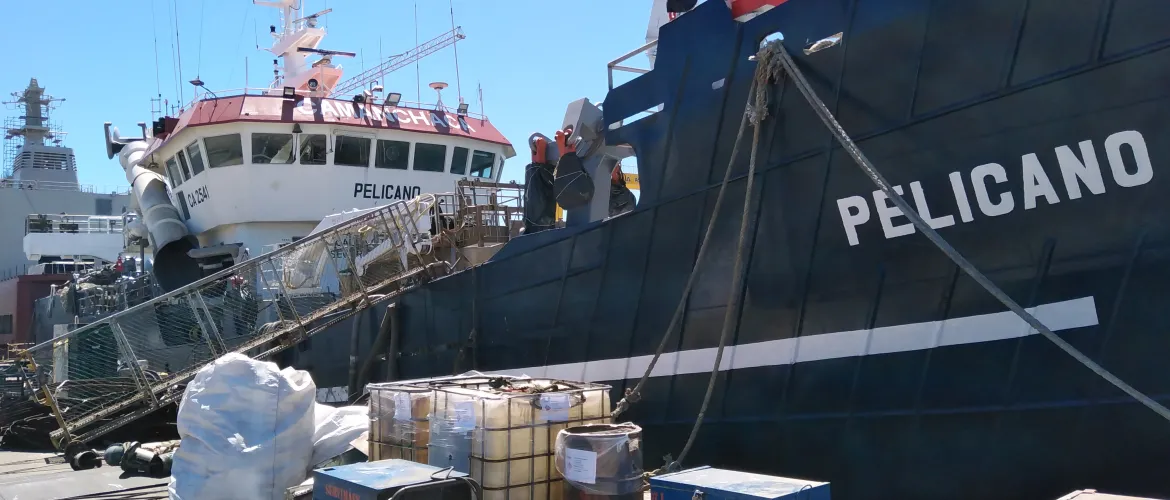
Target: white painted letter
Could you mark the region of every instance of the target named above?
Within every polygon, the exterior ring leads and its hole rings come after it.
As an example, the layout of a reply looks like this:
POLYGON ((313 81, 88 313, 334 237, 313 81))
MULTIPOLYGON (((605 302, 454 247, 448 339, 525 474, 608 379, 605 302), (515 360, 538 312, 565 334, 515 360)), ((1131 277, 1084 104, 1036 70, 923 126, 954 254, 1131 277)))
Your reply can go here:
POLYGON ((1084 183, 1089 192, 1096 195, 1104 193, 1105 189, 1099 164, 1091 141, 1086 140, 1078 143, 1083 161, 1067 146, 1060 146, 1055 150, 1068 196, 1068 199, 1073 200, 1081 197, 1080 183, 1084 183))
MULTIPOLYGON (((889 204, 889 200, 885 193, 879 190, 873 192, 873 197, 878 215, 883 228, 886 239, 913 234, 915 230, 914 226, 909 222, 899 226, 893 226, 893 218, 904 215, 901 209, 889 204)), ((893 186, 893 190, 899 195, 903 194, 902 186, 893 186)))
POLYGON ((960 172, 951 172, 949 177, 954 194, 961 221, 965 223, 973 221, 973 216, 972 209, 966 194, 962 176, 960 172))
POLYGON ((337 111, 330 100, 323 99, 320 105, 323 118, 332 118, 336 119, 339 113, 337 111))
POLYGON ((974 168, 970 174, 978 204, 982 212, 988 216, 998 216, 1006 214, 1012 211, 1014 207, 1014 200, 1011 192, 1004 192, 1001 196, 999 203, 992 203, 990 199, 985 181, 985 177, 992 177, 996 183, 1002 183, 1007 181, 1007 175, 1005 169, 997 163, 988 163, 974 168))
POLYGON ((850 197, 837 200, 840 214, 842 221, 850 246, 854 246, 859 244, 859 240, 856 227, 868 221, 870 217, 867 201, 862 196, 852 196, 850 197), (850 211, 850 207, 857 209, 855 214, 850 211))
POLYGON ((1141 134, 1136 131, 1123 131, 1111 135, 1104 141, 1107 155, 1115 182, 1122 187, 1133 187, 1147 183, 1152 179, 1153 171, 1146 144, 1141 134), (1129 145, 1135 159, 1137 170, 1132 174, 1127 171, 1121 152, 1121 145, 1129 145))
POLYGON ((407 112, 415 124, 421 123, 427 125, 431 125, 426 112, 420 110, 416 115, 414 110, 407 110, 407 112))
POLYGON ((917 180, 910 184, 915 207, 919 214, 928 224, 931 228, 938 229, 951 226, 955 224, 954 217, 950 215, 937 218, 932 218, 921 184, 917 180))
POLYGON ((1045 197, 1047 204, 1055 204, 1060 201, 1051 183, 1043 169, 1036 154, 1030 153, 1022 156, 1023 184, 1023 193, 1025 210, 1036 208, 1036 199, 1041 196, 1045 197))

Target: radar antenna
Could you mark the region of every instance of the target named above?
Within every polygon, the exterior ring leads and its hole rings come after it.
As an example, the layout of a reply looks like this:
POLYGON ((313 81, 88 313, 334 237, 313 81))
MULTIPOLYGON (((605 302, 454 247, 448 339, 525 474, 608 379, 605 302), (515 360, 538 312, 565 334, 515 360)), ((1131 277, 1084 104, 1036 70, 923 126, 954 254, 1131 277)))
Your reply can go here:
POLYGON ((437 94, 436 110, 443 110, 442 97, 442 91, 448 87, 448 84, 444 82, 434 82, 430 84, 429 83, 429 87, 435 90, 437 94))

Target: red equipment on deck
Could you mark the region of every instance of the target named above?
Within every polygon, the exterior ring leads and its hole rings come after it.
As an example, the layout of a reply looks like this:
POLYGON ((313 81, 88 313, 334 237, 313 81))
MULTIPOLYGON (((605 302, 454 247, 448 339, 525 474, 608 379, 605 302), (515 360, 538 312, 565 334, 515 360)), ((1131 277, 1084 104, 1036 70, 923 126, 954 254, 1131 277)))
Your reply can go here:
POLYGON ((725 0, 732 12, 733 18, 737 21, 744 22, 753 18, 783 3, 788 0, 725 0))

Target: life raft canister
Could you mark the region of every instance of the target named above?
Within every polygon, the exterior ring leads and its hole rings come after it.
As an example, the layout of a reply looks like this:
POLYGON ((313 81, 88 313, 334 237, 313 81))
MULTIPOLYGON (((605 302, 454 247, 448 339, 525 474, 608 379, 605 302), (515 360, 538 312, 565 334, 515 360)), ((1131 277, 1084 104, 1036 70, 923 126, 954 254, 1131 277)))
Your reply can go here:
POLYGON ((741 22, 745 22, 787 1, 788 0, 725 0, 732 13, 732 17, 737 21, 741 22))

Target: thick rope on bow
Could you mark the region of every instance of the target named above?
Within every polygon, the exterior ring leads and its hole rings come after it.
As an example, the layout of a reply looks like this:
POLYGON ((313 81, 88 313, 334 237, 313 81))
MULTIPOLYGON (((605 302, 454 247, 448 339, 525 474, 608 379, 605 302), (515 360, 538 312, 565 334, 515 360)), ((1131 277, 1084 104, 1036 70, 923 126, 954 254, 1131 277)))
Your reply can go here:
POLYGON ((667 459, 667 463, 650 475, 677 471, 692 447, 705 418, 720 370, 723 354, 739 309, 744 272, 746 247, 751 220, 751 209, 760 135, 762 122, 767 118, 769 91, 773 83, 780 80, 783 75, 777 52, 784 50, 779 41, 773 41, 762 47, 756 56, 757 66, 752 86, 754 92, 749 93, 748 117, 753 125, 753 136, 738 238, 731 280, 719 342, 714 363, 701 407, 686 443, 677 460, 667 459))
POLYGON ((730 179, 734 161, 738 156, 741 143, 751 113, 752 101, 750 97, 756 86, 754 81, 749 91, 749 99, 745 107, 733 147, 710 218, 698 251, 695 262, 671 320, 662 337, 654 355, 642 376, 633 388, 626 389, 624 397, 615 405, 611 418, 616 419, 629 409, 630 404, 641 401, 641 391, 663 353, 675 330, 681 322, 687 300, 697 280, 699 267, 707 252, 715 223, 718 219, 725 197, 725 192, 730 179))
POLYGON ((787 52, 782 50, 775 54, 783 68, 793 79, 795 86, 805 98, 821 120, 859 167, 920 232, 946 255, 952 262, 986 290, 990 294, 1037 332, 1084 366, 1163 418, 1170 421, 1170 410, 1161 404, 1128 384, 1081 352, 1054 332, 1016 302, 953 247, 912 208, 875 167, 848 135, 823 102, 815 93, 787 52))

